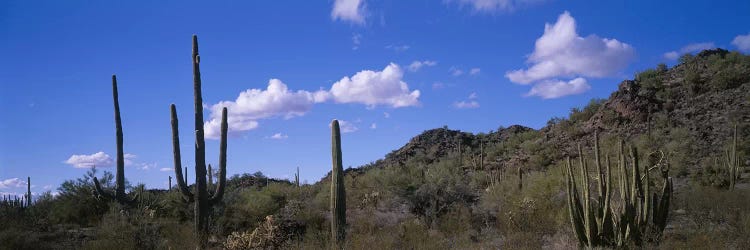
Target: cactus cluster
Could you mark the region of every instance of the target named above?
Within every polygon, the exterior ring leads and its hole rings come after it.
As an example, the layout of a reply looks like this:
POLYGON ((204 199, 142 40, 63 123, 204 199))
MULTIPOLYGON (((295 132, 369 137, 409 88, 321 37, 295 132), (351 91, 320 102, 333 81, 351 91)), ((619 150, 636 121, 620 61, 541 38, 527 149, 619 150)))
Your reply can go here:
POLYGON ((567 158, 567 187, 568 211, 575 234, 581 246, 588 247, 597 247, 601 246, 618 247, 630 245, 640 246, 644 242, 658 242, 667 223, 670 201, 672 194, 672 182, 668 175, 668 162, 661 162, 649 169, 646 165, 642 175, 637 151, 634 147, 630 146, 629 165, 626 159, 624 142, 620 140, 618 160, 617 164, 620 170, 619 183, 619 199, 615 198, 612 188, 612 175, 609 155, 605 155, 604 170, 599 152, 598 137, 595 133, 594 154, 597 173, 594 179, 598 180, 595 185, 598 190, 598 196, 593 201, 589 186, 588 165, 579 144, 578 151, 579 155, 580 177, 575 177, 570 157, 567 158), (650 191, 651 178, 649 172, 658 167, 661 171, 663 185, 660 193, 650 191))
MULTIPOLYGON (((227 137, 228 124, 227 123, 227 108, 222 108, 218 182, 215 191, 209 198, 209 192, 206 180, 206 171, 203 107, 201 88, 201 81, 199 64, 200 62, 200 57, 198 53, 198 43, 197 36, 194 35, 192 39, 193 44, 192 51, 192 57, 194 85, 194 98, 195 156, 195 180, 194 191, 191 192, 187 183, 187 177, 183 178, 181 163, 177 113, 175 104, 171 104, 170 108, 171 116, 172 138, 174 162, 174 167, 177 183, 184 199, 189 202, 195 202, 194 225, 197 238, 200 243, 202 248, 206 248, 208 237, 208 225, 209 211, 211 207, 219 203, 223 197, 226 180, 226 159, 227 137)), ((184 172, 187 174, 187 167, 184 172)))
POLYGON ((117 83, 116 75, 112 75, 112 84, 114 105, 116 132, 116 178, 116 184, 114 192, 107 191, 102 188, 97 178, 93 178, 95 190, 95 194, 99 197, 104 197, 111 200, 115 200, 122 205, 133 205, 137 199, 137 193, 134 198, 129 198, 125 192, 124 162, 123 141, 123 134, 120 114, 119 105, 117 83))
POLYGON ((330 209, 331 213, 331 230, 332 242, 335 249, 343 249, 343 244, 345 240, 346 232, 346 199, 344 183, 344 177, 342 160, 341 141, 339 121, 333 120, 331 124, 332 136, 332 161, 331 184, 330 209))

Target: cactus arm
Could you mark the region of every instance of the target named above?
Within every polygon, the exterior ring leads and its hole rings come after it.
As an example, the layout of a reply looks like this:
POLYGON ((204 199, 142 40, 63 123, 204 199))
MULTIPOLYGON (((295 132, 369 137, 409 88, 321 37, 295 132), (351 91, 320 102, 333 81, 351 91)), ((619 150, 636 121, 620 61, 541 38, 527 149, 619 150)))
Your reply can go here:
POLYGON ((179 138, 178 123, 178 119, 175 105, 171 103, 170 107, 171 117, 172 136, 173 152, 174 162, 175 178, 179 189, 184 199, 189 202, 193 202, 194 196, 190 191, 186 182, 186 180, 183 176, 181 163, 180 148, 179 138))
POLYGON ((567 157, 567 162, 566 167, 567 171, 566 178, 566 183, 568 194, 567 193, 568 201, 568 209, 571 222, 575 233, 578 240, 581 245, 586 245, 588 241, 587 240, 584 231, 583 217, 581 214, 581 208, 580 199, 576 187, 576 182, 572 170, 572 166, 571 162, 570 157, 567 157))
POLYGON ((104 197, 108 199, 113 200, 115 199, 115 195, 113 193, 106 191, 101 187, 100 183, 96 177, 93 178, 94 183, 95 191, 97 195, 104 197))
POLYGON ((210 199, 210 203, 213 204, 219 203, 223 196, 226 183, 226 159, 227 137, 228 130, 227 113, 227 109, 225 106, 222 110, 221 131, 220 147, 219 160, 219 171, 218 182, 216 186, 216 190, 214 194, 210 199))

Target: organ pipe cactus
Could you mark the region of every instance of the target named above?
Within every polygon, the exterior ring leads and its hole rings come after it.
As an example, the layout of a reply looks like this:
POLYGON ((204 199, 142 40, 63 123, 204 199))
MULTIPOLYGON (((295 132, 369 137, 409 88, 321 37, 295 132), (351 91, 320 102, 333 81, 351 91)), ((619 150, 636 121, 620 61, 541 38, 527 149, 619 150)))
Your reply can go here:
POLYGON ((174 163, 174 167, 177 183, 184 199, 190 202, 195 202, 194 223, 196 235, 200 243, 202 248, 206 248, 208 236, 208 225, 209 211, 211 207, 219 203, 223 197, 226 179, 226 162, 227 132, 228 128, 227 121, 227 108, 222 108, 219 162, 219 171, 218 180, 214 194, 210 198, 206 181, 206 169, 203 115, 203 104, 201 90, 201 83, 199 63, 200 63, 200 57, 198 53, 198 45, 197 36, 193 35, 193 42, 192 55, 194 86, 194 100, 195 154, 195 184, 194 193, 189 190, 186 179, 183 179, 180 152, 178 126, 178 121, 175 104, 170 105, 171 116, 172 136, 174 163))
POLYGON ((122 205, 131 205, 135 203, 137 199, 137 194, 132 199, 128 197, 125 191, 124 163, 123 140, 123 133, 122 129, 119 105, 117 84, 116 75, 112 75, 112 85, 115 115, 116 135, 116 184, 114 193, 103 190, 97 178, 93 178, 95 189, 95 193, 99 196, 101 196, 111 200, 115 200, 122 205))
POLYGON ((613 195, 611 166, 609 156, 605 156, 604 167, 599 152, 598 135, 595 134, 594 152, 595 156, 594 162, 597 170, 595 187, 598 191, 597 197, 593 200, 589 184, 588 164, 579 145, 578 149, 580 170, 579 177, 574 176, 570 156, 566 163, 567 171, 566 178, 568 209, 572 227, 581 246, 588 247, 621 247, 631 244, 639 246, 644 242, 651 242, 658 243, 667 222, 670 200, 672 193, 672 182, 668 175, 668 161, 661 161, 650 169, 644 165, 645 169, 641 175, 637 151, 634 147, 630 147, 629 163, 625 156, 624 142, 620 142, 618 162, 620 172, 619 179, 619 199, 613 195), (657 167, 662 169, 663 186, 660 193, 650 191, 651 178, 649 172, 657 167), (613 206, 612 199, 617 199, 617 206, 613 206))
POLYGON ((342 249, 346 234, 346 200, 344 182, 344 177, 342 160, 341 141, 339 121, 333 120, 331 125, 332 135, 332 161, 331 184, 330 209, 331 211, 331 232, 333 245, 335 249, 342 249))

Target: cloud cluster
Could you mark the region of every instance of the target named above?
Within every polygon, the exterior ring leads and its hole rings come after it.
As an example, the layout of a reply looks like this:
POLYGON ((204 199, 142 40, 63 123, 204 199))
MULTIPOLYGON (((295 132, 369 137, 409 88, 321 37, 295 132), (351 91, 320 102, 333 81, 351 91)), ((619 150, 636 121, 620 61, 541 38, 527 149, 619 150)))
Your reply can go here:
POLYGON ((18 178, 11 178, 9 179, 8 179, 0 181, 0 189, 5 189, 10 188, 21 187, 27 184, 26 183, 26 182, 18 178))
POLYGON ((700 51, 708 49, 712 49, 716 47, 714 43, 712 42, 705 42, 703 43, 695 43, 687 45, 683 47, 678 51, 672 51, 668 52, 663 55, 665 59, 671 60, 675 60, 678 59, 680 55, 688 53, 700 52, 700 51))
MULTIPOLYGON (((209 120, 204 123, 204 135, 210 139, 218 139, 220 135, 221 109, 226 106, 228 110, 228 128, 231 135, 258 128, 258 120, 277 117, 282 117, 286 119, 304 115, 311 110, 314 104, 330 101, 337 103, 353 103, 364 104, 371 108, 380 105, 396 108, 415 106, 419 105, 420 90, 410 90, 408 84, 403 81, 403 71, 397 64, 391 63, 381 71, 363 70, 351 76, 345 76, 333 84, 330 90, 320 90, 313 92, 301 90, 295 91, 289 90, 288 86, 278 79, 270 79, 266 89, 249 89, 244 91, 233 101, 222 101, 209 107, 209 120)), ((421 64, 430 66, 433 62, 424 60, 421 64)))
POLYGON ((335 0, 333 6, 331 13, 331 18, 334 20, 348 21, 352 23, 361 25, 365 24, 366 6, 363 0, 335 0))
POLYGON ((559 16, 555 24, 545 24, 544 34, 536 40, 535 49, 526 61, 532 65, 526 69, 521 69, 507 72, 505 76, 512 82, 524 85, 536 83, 531 92, 527 93, 527 96, 546 96, 553 98, 574 94, 582 93, 590 88, 583 77, 592 77, 596 78, 612 76, 626 67, 635 58, 635 49, 630 45, 619 41, 615 39, 601 38, 595 35, 590 35, 583 37, 578 34, 575 20, 567 11, 559 16), (566 84, 558 78, 575 78, 566 84))
POLYGON ((734 38, 731 43, 731 44, 735 46, 740 50, 746 52, 750 52, 750 33, 749 33, 745 35, 739 35, 734 38))
POLYGON ((112 157, 105 153, 101 151, 90 155, 73 155, 68 158, 64 163, 74 166, 76 168, 81 168, 104 167, 108 167, 112 166, 114 161, 112 157))

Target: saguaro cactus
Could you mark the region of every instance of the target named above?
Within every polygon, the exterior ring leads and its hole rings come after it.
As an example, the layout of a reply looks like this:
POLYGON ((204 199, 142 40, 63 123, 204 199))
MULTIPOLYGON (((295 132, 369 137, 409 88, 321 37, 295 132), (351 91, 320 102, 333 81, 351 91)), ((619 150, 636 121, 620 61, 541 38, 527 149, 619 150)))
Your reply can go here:
POLYGON ((220 202, 223 197, 226 179, 226 158, 227 136, 228 125, 227 124, 227 107, 222 109, 219 161, 219 178, 215 193, 210 198, 206 181, 205 144, 204 137, 203 102, 202 100, 200 70, 199 65, 200 61, 200 57, 198 53, 198 45, 197 36, 194 35, 192 52, 193 66, 194 90, 195 146, 195 187, 194 192, 190 191, 186 181, 183 177, 181 162, 179 142, 178 121, 175 104, 170 105, 172 132, 175 176, 178 182, 179 189, 182 194, 184 199, 190 202, 195 202, 195 210, 194 214, 195 232, 202 248, 206 248, 208 236, 208 225, 209 211, 212 206, 220 202))
POLYGON ((331 184, 330 209, 331 211, 331 231, 333 246, 337 249, 342 249, 346 234, 346 200, 344 182, 341 145, 341 140, 339 123, 337 120, 333 120, 331 125, 332 135, 332 161, 331 184))
POLYGON ((728 171, 729 177, 729 189, 732 190, 734 189, 736 181, 739 179, 741 173, 739 167, 740 166, 739 162, 739 158, 737 154, 737 142, 738 138, 737 133, 737 125, 735 124, 734 126, 732 144, 731 148, 727 148, 725 152, 725 159, 726 157, 725 163, 728 171))
POLYGON ((169 177, 168 180, 168 189, 167 189, 168 191, 172 189, 172 178, 171 176, 167 176, 169 177))
POLYGON ((670 200, 672 193, 672 182, 668 175, 668 162, 661 162, 650 169, 646 166, 641 176, 637 150, 631 146, 630 155, 631 173, 628 173, 624 147, 624 142, 620 142, 619 162, 620 174, 619 182, 620 196, 618 208, 613 208, 610 202, 612 198, 611 172, 609 157, 605 157, 606 175, 602 168, 599 153, 598 137, 595 133, 595 163, 597 167, 597 188, 599 193, 595 203, 591 201, 591 194, 589 187, 588 165, 579 144, 580 183, 574 175, 570 158, 567 158, 567 173, 566 177, 568 204, 568 209, 572 226, 581 246, 587 247, 608 246, 612 247, 633 244, 640 246, 644 241, 658 243, 667 221, 670 200), (649 171, 660 167, 662 171, 663 184, 661 194, 650 192, 650 178, 649 171), (577 191, 579 184, 583 192, 577 191))
POLYGON ((27 177, 27 196, 26 194, 27 207, 30 206, 31 206, 31 202, 32 198, 30 189, 31 189, 30 181, 30 177, 27 177))
POLYGON ((125 192, 124 162, 123 141, 123 133, 122 129, 119 105, 117 84, 116 75, 112 75, 112 83, 114 106, 115 115, 116 133, 116 185, 113 193, 103 190, 97 178, 95 176, 93 179, 95 186, 95 190, 98 195, 106 198, 115 200, 122 205, 131 205, 136 202, 137 196, 130 199, 125 192))
POLYGON ((211 164, 208 164, 207 171, 208 182, 208 186, 210 189, 213 185, 212 174, 213 176, 212 168, 211 164))
POLYGON ((295 185, 298 187, 300 187, 299 174, 299 167, 296 168, 295 179, 295 185))

